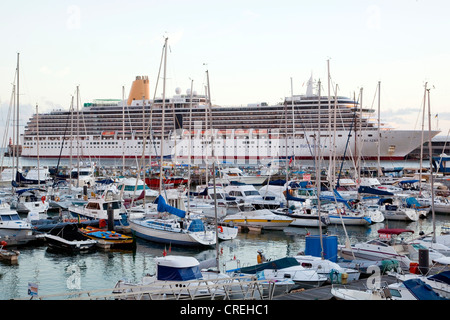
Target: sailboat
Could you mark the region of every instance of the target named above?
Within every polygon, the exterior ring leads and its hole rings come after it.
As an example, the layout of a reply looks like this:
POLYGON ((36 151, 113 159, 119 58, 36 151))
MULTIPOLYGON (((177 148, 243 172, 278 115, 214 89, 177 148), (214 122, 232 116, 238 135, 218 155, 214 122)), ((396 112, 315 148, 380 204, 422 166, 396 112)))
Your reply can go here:
POLYGON ((163 196, 160 195, 157 199, 158 206, 157 211, 162 214, 167 213, 176 217, 157 218, 129 219, 130 225, 133 234, 140 238, 154 242, 185 246, 213 246, 216 242, 215 235, 215 231, 207 230, 202 220, 198 218, 187 218, 185 211, 171 206, 167 204, 163 196))

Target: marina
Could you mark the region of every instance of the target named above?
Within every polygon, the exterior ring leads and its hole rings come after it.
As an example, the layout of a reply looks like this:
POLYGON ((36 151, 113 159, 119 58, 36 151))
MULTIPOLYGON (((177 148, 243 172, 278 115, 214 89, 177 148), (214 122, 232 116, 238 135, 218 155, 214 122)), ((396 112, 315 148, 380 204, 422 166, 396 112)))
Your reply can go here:
MULTIPOLYGON (((133 282, 138 282, 145 274, 155 274, 155 258, 163 256, 165 251, 170 255, 184 255, 194 257, 200 261, 214 259, 217 251, 213 248, 188 248, 161 244, 149 242, 142 239, 136 239, 136 247, 132 250, 98 250, 76 254, 58 253, 52 251, 44 244, 21 246, 15 249, 19 251, 18 263, 12 264, 2 261, 0 280, 1 289, 0 300, 17 299, 32 299, 27 293, 29 283, 37 283, 39 290, 39 296, 56 299, 77 298, 77 294, 89 291, 103 290, 103 294, 107 295, 104 289, 113 288, 117 280, 124 279, 133 282)), ((255 264, 257 260, 257 251, 263 248, 265 256, 272 259, 282 258, 286 256, 293 256, 305 250, 305 239, 307 235, 318 235, 318 228, 307 228, 289 227, 282 230, 267 230, 259 233, 247 232, 239 232, 235 239, 221 242, 219 246, 220 268, 224 270, 233 269, 238 266, 246 266, 255 264)), ((342 226, 329 226, 326 234, 335 234, 340 239, 344 239, 346 233, 352 243, 378 238, 377 230, 384 227, 395 228, 399 227, 414 230, 416 235, 421 231, 428 233, 432 230, 432 223, 427 218, 412 222, 396 221, 387 221, 369 226, 349 226, 344 229, 342 226)), ((436 219, 437 230, 444 230, 448 222, 448 215, 437 214, 436 219)), ((275 299, 296 299, 294 294, 278 297, 275 299)), ((298 299, 305 299, 306 291, 298 299)), ((313 295, 313 299, 320 299, 320 296, 313 295)))

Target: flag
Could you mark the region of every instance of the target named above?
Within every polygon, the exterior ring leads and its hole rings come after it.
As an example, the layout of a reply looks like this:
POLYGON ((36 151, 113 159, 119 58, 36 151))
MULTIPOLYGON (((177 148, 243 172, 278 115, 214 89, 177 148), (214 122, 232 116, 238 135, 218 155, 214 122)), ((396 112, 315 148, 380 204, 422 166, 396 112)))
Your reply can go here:
POLYGON ((290 157, 289 165, 291 165, 292 161, 293 161, 293 157, 290 157))
POLYGON ((165 257, 167 254, 166 248, 165 246, 163 253, 163 257, 165 257))

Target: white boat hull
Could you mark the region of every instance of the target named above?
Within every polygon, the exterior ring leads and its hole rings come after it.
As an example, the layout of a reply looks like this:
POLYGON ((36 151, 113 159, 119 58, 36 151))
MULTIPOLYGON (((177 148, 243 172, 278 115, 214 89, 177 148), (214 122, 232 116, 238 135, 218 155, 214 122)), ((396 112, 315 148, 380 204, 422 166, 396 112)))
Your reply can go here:
POLYGON ((145 222, 145 220, 130 220, 130 227, 132 231, 137 237, 150 241, 160 243, 177 245, 184 246, 212 246, 216 243, 215 238, 215 233, 211 231, 199 232, 184 232, 180 230, 175 231, 167 230, 160 230, 153 228, 149 227, 145 222))
POLYGON ((261 210, 252 211, 246 212, 241 212, 234 214, 226 216, 222 221, 225 223, 233 223, 234 225, 246 227, 255 227, 264 229, 275 230, 282 230, 287 227, 292 223, 293 219, 273 214, 268 215, 264 214, 266 212, 271 212, 265 208, 261 210), (259 215, 258 212, 262 212, 263 214, 259 215))
POLYGON ((341 224, 357 226, 366 226, 371 224, 372 223, 370 218, 363 216, 362 217, 346 216, 343 215, 342 218, 340 216, 334 215, 328 215, 331 224, 341 224))

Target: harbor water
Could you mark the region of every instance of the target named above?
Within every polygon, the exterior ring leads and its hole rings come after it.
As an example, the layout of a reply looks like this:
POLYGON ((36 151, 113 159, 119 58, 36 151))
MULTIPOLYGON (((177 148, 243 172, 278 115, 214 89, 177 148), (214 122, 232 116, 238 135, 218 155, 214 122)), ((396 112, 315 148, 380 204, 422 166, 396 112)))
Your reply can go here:
MULTIPOLYGON (((139 282, 144 274, 155 274, 155 264, 154 259, 163 255, 164 250, 173 255, 186 255, 196 257, 199 261, 215 258, 216 254, 216 248, 201 249, 187 248, 161 245, 137 239, 136 249, 132 251, 106 251, 98 250, 94 252, 70 255, 51 251, 44 245, 19 247, 20 254, 18 263, 13 265, 4 262, 0 262, 0 300, 17 299, 30 299, 28 292, 29 283, 37 285, 39 296, 57 295, 50 299, 63 299, 74 297, 78 292, 113 288, 116 282, 121 279, 126 279, 132 282, 139 282), (64 297, 60 294, 69 294, 64 297)), ((307 233, 314 235, 319 234, 319 228, 303 228, 289 227, 281 231, 264 231, 260 233, 239 233, 237 238, 229 241, 220 242, 219 254, 219 261, 221 269, 233 269, 239 264, 243 266, 257 263, 257 250, 263 249, 266 257, 272 259, 295 255, 305 249, 305 237, 307 233)), ((417 236, 420 231, 427 233, 432 231, 432 224, 431 217, 414 222, 387 221, 365 227, 355 226, 330 226, 322 231, 332 235, 337 235, 339 243, 344 243, 346 233, 352 244, 358 242, 377 237, 377 230, 381 228, 407 228, 415 231, 413 236, 417 236)), ((450 222, 450 215, 436 214, 436 229, 439 234, 443 224, 450 222)))

